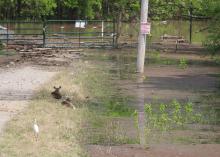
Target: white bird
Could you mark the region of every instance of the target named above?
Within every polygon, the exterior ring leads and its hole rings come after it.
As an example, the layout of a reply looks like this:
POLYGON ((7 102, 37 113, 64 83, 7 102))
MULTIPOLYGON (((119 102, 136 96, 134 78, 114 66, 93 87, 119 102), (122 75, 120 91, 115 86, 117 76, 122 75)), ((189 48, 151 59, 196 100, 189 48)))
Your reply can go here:
POLYGON ((35 135, 36 142, 38 140, 39 132, 39 127, 37 123, 37 120, 35 118, 33 128, 35 135))

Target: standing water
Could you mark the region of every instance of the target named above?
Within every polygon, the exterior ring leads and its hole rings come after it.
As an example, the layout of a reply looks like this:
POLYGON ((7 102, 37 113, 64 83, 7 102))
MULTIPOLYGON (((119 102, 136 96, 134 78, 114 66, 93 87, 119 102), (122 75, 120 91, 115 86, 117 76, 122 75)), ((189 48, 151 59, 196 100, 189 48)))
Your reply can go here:
POLYGON ((218 93, 219 75, 219 66, 213 62, 208 58, 203 58, 198 54, 180 54, 172 53, 150 52, 149 51, 147 63, 143 76, 140 76, 135 73, 136 49, 128 49, 126 50, 96 50, 85 53, 87 59, 105 65, 108 72, 111 78, 119 92, 112 96, 112 99, 116 99, 119 97, 125 97, 129 98, 126 102, 127 107, 134 109, 134 114, 130 115, 135 118, 126 117, 126 118, 118 116, 117 120, 120 122, 121 127, 124 127, 124 134, 132 139, 129 143, 153 144, 158 143, 162 143, 166 144, 171 143, 192 144, 211 143, 219 143, 219 136, 220 132, 219 123, 219 103, 220 97, 218 93))

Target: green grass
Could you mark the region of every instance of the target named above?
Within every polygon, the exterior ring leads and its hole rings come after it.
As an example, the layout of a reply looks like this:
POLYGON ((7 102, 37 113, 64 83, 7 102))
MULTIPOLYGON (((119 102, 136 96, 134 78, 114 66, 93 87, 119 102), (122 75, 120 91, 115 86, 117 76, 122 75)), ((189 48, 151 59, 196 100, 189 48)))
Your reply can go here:
MULTIPOLYGON (((218 121, 216 110, 213 109, 206 106, 210 109, 202 109, 190 102, 186 103, 181 103, 175 100, 170 103, 164 104, 165 103, 150 104, 146 104, 145 107, 146 120, 145 125, 145 136, 146 140, 150 143, 156 140, 160 142, 165 139, 170 142, 171 141, 179 143, 200 143, 199 139, 194 136, 202 131, 194 128, 196 125, 201 125, 199 126, 206 125, 204 126, 211 125, 207 129, 211 135, 213 131, 213 126, 216 126, 216 122, 218 121), (179 136, 178 137, 178 133, 182 134, 183 137, 179 136), (191 130, 193 128, 195 129, 191 130)), ((213 142, 213 139, 209 139, 208 143, 209 142, 213 142)))
POLYGON ((196 142, 194 141, 196 140, 191 137, 178 137, 174 139, 176 140, 175 141, 180 143, 183 144, 195 144, 196 142))
POLYGON ((121 127, 120 122, 121 124, 121 118, 133 118, 134 109, 128 106, 128 102, 130 98, 122 95, 118 92, 116 84, 113 80, 111 80, 112 75, 108 73, 109 70, 107 65, 98 66, 93 64, 86 69, 80 73, 75 81, 75 84, 81 84, 83 89, 88 92, 90 98, 86 105, 88 110, 89 114, 86 115, 86 125, 89 127, 85 127, 82 134, 83 138, 87 138, 84 141, 91 144, 100 144, 109 145, 131 143, 137 143, 137 138, 133 139, 126 135, 126 128, 121 127))
POLYGON ((7 55, 11 56, 17 54, 13 51, 1 50, 0 51, 0 56, 3 55, 7 55))

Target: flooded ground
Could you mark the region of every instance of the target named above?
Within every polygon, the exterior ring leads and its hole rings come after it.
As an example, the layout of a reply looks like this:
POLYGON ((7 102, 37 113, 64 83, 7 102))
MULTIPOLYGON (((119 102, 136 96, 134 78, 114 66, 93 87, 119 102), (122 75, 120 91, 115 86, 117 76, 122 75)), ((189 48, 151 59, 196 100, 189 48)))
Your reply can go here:
MULTIPOLYGON (((75 37, 72 39, 78 39, 74 41, 78 43, 79 31, 81 34, 81 41, 94 42, 100 37, 99 43, 104 40, 112 43, 112 36, 114 32, 113 22, 106 22, 102 23, 101 21, 97 22, 98 21, 88 21, 86 27, 81 29, 75 27, 75 21, 47 21, 46 33, 48 36, 47 40, 48 44, 52 41, 49 39, 60 39, 55 42, 59 42, 64 36, 70 40, 71 37, 75 37), (104 38, 100 38, 103 35, 104 35, 104 38), (90 37, 87 40, 86 37, 90 37), (91 38, 94 37, 95 39, 91 38)), ((189 41, 189 21, 183 20, 177 21, 168 21, 164 23, 159 21, 151 21, 152 26, 151 35, 151 42, 156 42, 160 41, 161 36, 166 34, 181 37, 187 41, 189 41)), ((19 23, 13 22, 8 25, 10 34, 17 34, 17 38, 24 38, 25 34, 35 34, 36 40, 41 40, 43 37, 43 22, 25 23, 19 23)), ((136 43, 138 38, 139 22, 127 23, 123 22, 122 26, 120 42, 123 43, 136 43)), ((192 42, 201 44, 206 38, 208 32, 203 29, 207 27, 207 21, 193 21, 192 42)), ((1 38, 5 39, 7 31, 3 29, 4 34, 0 35, 0 40, 1 38)), ((0 20, 0 25, 7 27, 7 23, 3 23, 2 24, 0 20)), ((66 38, 65 40, 62 42, 66 42, 66 38)), ((12 36, 9 38, 13 38, 13 35, 12 36)), ((26 37, 31 37, 30 35, 26 37)))
MULTIPOLYGON (((77 138, 77 142, 82 143, 84 147, 85 145, 91 157, 113 157, 117 156, 124 157, 137 157, 150 156, 154 157, 169 156, 196 157, 207 156, 218 157, 219 153, 219 141, 220 137, 219 116, 219 104, 220 100, 219 89, 219 57, 212 58, 193 52, 183 52, 178 51, 177 53, 153 51, 147 54, 145 70, 144 75, 139 75, 135 72, 136 66, 136 49, 113 49, 105 50, 101 49, 77 50, 34 49, 34 53, 26 53, 19 62, 22 63, 28 61, 41 66, 62 66, 70 70, 70 75, 61 73, 62 77, 70 76, 62 81, 61 85, 70 88, 66 91, 77 91, 79 95, 80 93, 74 85, 80 86, 83 92, 84 101, 82 102, 73 97, 73 101, 78 109, 76 111, 66 110, 62 108, 64 112, 60 112, 60 108, 54 108, 54 101, 51 101, 50 90, 54 84, 60 85, 60 83, 51 83, 46 89, 46 98, 44 92, 41 93, 44 99, 38 99, 43 101, 48 97, 50 105, 46 113, 53 109, 58 109, 60 115, 57 117, 57 112, 53 112, 53 116, 46 114, 50 118, 40 125, 47 127, 46 122, 50 121, 54 121, 52 128, 57 125, 57 118, 64 116, 60 125, 65 124, 64 131, 61 135, 56 129, 52 129, 55 133, 50 140, 56 145, 63 140, 57 139, 56 143, 53 138, 61 136, 72 143, 73 137, 73 133, 72 126, 68 124, 76 119, 67 121, 65 120, 71 116, 77 116, 78 110, 86 110, 78 124, 73 128, 80 129, 79 134, 74 134, 77 138), (66 132, 66 127, 72 128, 66 132)), ((26 133, 30 134, 29 124, 26 124, 26 133)), ((46 104, 38 103, 36 105, 44 108, 46 104)), ((19 150, 27 151, 16 147, 12 148, 19 150)), ((44 151, 44 144, 39 144, 44 151)), ((51 143, 45 138, 43 142, 51 143)), ((48 148, 47 153, 53 152, 48 148)), ((11 142, 15 143, 21 147, 20 143, 11 142)), ((8 149, 7 144, 5 144, 5 149, 8 149)), ((53 145, 52 149, 57 149, 53 145)), ((31 148, 30 150, 39 151, 31 148)), ((51 133, 46 130, 45 133, 51 133)), ((49 135, 44 134, 46 138, 49 135)), ((45 114, 41 118, 45 118, 45 114)), ((11 62, 17 65, 18 63, 11 62)))
MULTIPOLYGON (((135 64, 136 60, 135 55, 136 49, 128 49, 126 50, 102 50, 98 51, 91 50, 85 54, 87 60, 101 64, 105 67, 110 79, 115 85, 118 91, 112 98, 113 99, 120 97, 127 97, 127 106, 135 109, 137 114, 136 120, 131 117, 117 118, 114 119, 122 129, 125 136, 131 138, 130 144, 139 143, 150 146, 150 150, 155 145, 161 145, 157 148, 166 149, 171 147, 175 147, 176 151, 171 150, 175 156, 179 149, 186 155, 186 152, 190 152, 196 156, 201 156, 189 149, 190 145, 196 145, 195 150, 200 150, 200 147, 206 147, 208 150, 213 147, 219 148, 220 131, 219 120, 219 102, 220 98, 219 93, 219 65, 208 57, 203 55, 186 53, 150 52, 147 56, 145 70, 144 74, 140 76, 135 71, 135 64), (207 147, 204 144, 215 144, 207 147), (185 145, 179 147, 172 144, 185 145), (184 148, 182 151, 180 147, 184 148)), ((124 157, 127 152, 135 152, 138 148, 130 148, 130 146, 113 147, 91 146, 88 148, 94 156, 104 155, 109 156, 115 156, 108 152, 117 152, 124 157)), ((140 156, 143 156, 144 152, 139 151, 140 156)), ((216 156, 216 154, 211 155, 216 156)))

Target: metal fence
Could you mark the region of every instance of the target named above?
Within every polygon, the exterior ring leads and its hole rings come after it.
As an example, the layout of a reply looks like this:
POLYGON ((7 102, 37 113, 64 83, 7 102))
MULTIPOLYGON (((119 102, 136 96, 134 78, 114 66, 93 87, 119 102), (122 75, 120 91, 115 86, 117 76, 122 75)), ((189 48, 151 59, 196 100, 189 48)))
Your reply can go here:
POLYGON ((49 20, 45 21, 0 21, 0 40, 1 40, 8 45, 35 45, 39 47, 55 47, 59 48, 74 47, 110 47, 114 46, 115 42, 115 25, 113 21, 93 20, 49 20))

